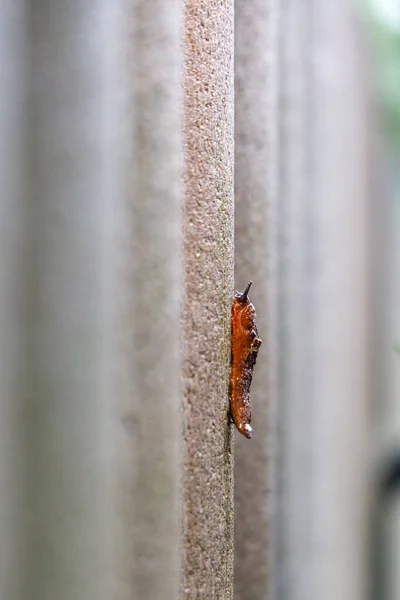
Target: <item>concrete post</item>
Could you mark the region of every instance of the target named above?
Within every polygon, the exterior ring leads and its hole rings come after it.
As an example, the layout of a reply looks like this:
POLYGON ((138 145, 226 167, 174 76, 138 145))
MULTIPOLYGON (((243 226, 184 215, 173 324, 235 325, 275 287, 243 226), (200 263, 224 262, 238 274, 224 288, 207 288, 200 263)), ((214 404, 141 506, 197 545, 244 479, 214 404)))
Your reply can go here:
POLYGON ((183 38, 184 60, 184 172, 185 192, 183 229, 184 243, 183 373, 184 380, 183 503, 183 566, 182 599, 231 600, 233 571, 233 486, 232 427, 228 422, 228 388, 230 365, 231 306, 233 288, 233 0, 186 0, 184 4, 183 38))

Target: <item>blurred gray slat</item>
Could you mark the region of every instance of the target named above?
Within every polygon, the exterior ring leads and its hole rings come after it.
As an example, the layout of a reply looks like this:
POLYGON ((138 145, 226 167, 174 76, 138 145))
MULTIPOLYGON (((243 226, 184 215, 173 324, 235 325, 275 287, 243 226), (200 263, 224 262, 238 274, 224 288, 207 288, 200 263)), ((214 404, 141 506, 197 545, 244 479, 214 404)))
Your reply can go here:
POLYGON ((31 135, 33 254, 33 380, 30 417, 34 425, 31 465, 32 527, 29 564, 29 585, 38 599, 122 598, 176 598, 179 581, 177 481, 179 418, 179 197, 180 154, 179 145, 179 9, 175 2, 147 17, 144 3, 76 1, 69 3, 44 1, 32 3, 33 49, 31 135))
POLYGON ((26 321, 26 289, 25 284, 28 273, 26 268, 27 184, 27 167, 25 150, 27 82, 28 78, 27 51, 27 13, 24 1, 7 0, 2 2, 0 14, 0 78, 2 91, 0 95, 0 178, 1 182, 0 207, 0 432, 0 597, 15 600, 21 599, 22 587, 25 512, 24 493, 25 450, 21 438, 24 396, 26 391, 26 342, 24 338, 26 321))
POLYGON ((239 0, 235 3, 235 287, 242 291, 249 279, 253 281, 250 297, 256 308, 259 333, 263 341, 258 358, 251 390, 253 438, 250 442, 236 433, 235 450, 235 597, 239 600, 264 600, 268 597, 269 583, 270 525, 271 451, 273 447, 271 440, 273 413, 271 408, 270 379, 273 357, 269 351, 271 332, 269 297, 269 275, 271 264, 269 233, 269 209, 276 171, 272 150, 276 127, 275 108, 276 83, 274 77, 277 61, 276 45, 277 3, 273 0, 256 0, 250 3, 239 0))
POLYGON ((124 508, 128 527, 130 506, 135 506, 131 533, 134 546, 133 597, 138 600, 153 600, 176 599, 179 594, 180 560, 180 481, 181 397, 180 319, 181 299, 181 185, 181 69, 180 4, 178 0, 164 1, 135 0, 132 68, 134 84, 133 101, 134 106, 132 184, 131 206, 133 223, 132 268, 126 259, 127 272, 132 269, 131 291, 134 295, 132 318, 134 338, 133 365, 135 379, 131 398, 127 398, 124 414, 129 434, 125 466, 124 508), (135 477, 128 483, 133 459, 135 463, 135 477))
POLYGON ((278 417, 277 446, 277 494, 275 501, 274 598, 296 600, 330 599, 363 600, 367 597, 366 522, 368 498, 367 464, 368 460, 369 348, 368 247, 369 208, 368 203, 368 146, 365 98, 355 16, 351 1, 308 0, 286 3, 281 6, 280 30, 279 163, 279 184, 274 203, 274 225, 277 229, 276 259, 277 269, 271 286, 278 291, 274 317, 278 326, 276 344, 278 363, 276 392, 278 417))
MULTIPOLYGON (((113 579, 112 544, 116 530, 110 509, 112 498, 111 473, 112 430, 110 422, 114 392, 111 381, 115 348, 114 297, 121 293, 114 276, 115 217, 126 202, 118 181, 120 176, 118 160, 124 135, 114 131, 118 99, 108 91, 116 84, 126 86, 115 55, 118 39, 118 2, 113 9, 107 2, 79 1, 67 3, 44 0, 31 4, 32 52, 30 131, 31 135, 30 222, 33 248, 31 257, 32 285, 32 382, 28 414, 32 424, 30 465, 31 537, 27 590, 35 599, 109 598, 113 579)), ((126 128, 131 123, 120 114, 126 128)))

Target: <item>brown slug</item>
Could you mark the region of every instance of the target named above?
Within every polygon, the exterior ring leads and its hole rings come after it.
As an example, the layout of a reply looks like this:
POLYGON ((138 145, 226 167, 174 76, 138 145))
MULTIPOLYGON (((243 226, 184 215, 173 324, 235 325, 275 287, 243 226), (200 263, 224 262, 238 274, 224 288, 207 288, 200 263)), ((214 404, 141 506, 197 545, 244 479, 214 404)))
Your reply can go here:
POLYGON ((250 388, 259 348, 262 342, 258 337, 258 331, 256 325, 256 310, 247 297, 252 284, 251 280, 242 294, 235 292, 232 308, 232 327, 231 360, 230 399, 230 410, 232 419, 239 432, 248 439, 252 438, 253 431, 251 425, 250 388))

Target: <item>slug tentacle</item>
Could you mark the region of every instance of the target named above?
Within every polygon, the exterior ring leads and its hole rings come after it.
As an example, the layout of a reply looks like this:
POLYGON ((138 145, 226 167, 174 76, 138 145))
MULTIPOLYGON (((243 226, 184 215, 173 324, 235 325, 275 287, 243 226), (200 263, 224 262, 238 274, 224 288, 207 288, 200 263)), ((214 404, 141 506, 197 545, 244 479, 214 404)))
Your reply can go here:
POLYGON ((243 293, 239 296, 241 296, 241 300, 242 302, 246 302, 248 298, 248 294, 251 286, 252 285, 252 281, 250 281, 247 286, 243 293))

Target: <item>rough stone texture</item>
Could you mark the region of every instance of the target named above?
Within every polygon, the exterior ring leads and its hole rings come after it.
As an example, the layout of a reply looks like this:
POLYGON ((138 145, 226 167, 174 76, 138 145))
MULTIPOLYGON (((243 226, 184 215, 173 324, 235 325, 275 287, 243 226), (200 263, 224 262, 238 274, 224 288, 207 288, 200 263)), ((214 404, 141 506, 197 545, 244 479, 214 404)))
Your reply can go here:
POLYGON ((233 522, 232 427, 228 423, 228 391, 230 363, 231 306, 233 290, 233 0, 185 0, 183 45, 184 51, 184 147, 185 157, 184 178, 185 184, 184 223, 184 273, 185 293, 183 313, 184 440, 183 457, 183 556, 182 599, 231 600, 233 571, 233 522))
POLYGON ((270 56, 272 49, 274 1, 256 0, 249 2, 237 0, 235 5, 235 287, 241 292, 249 280, 254 281, 249 295, 256 309, 259 335, 263 342, 258 354, 250 395, 251 400, 253 437, 250 442, 237 433, 235 444, 235 569, 234 573, 235 599, 240 600, 266 600, 268 591, 269 517, 269 490, 270 486, 269 465, 271 444, 269 438, 270 419, 269 366, 268 358, 269 332, 268 273, 270 266, 268 234, 268 208, 273 168, 270 151, 273 123, 273 104, 270 56))

